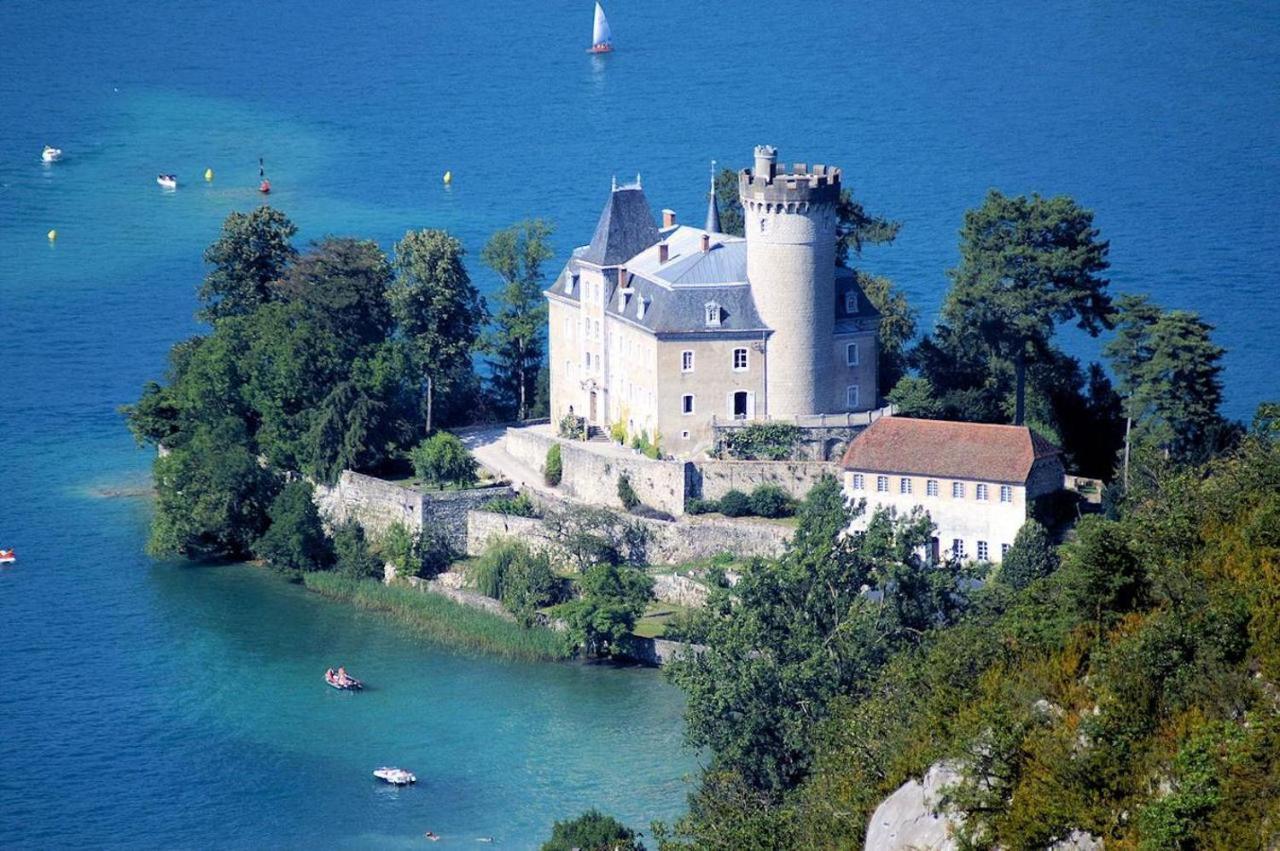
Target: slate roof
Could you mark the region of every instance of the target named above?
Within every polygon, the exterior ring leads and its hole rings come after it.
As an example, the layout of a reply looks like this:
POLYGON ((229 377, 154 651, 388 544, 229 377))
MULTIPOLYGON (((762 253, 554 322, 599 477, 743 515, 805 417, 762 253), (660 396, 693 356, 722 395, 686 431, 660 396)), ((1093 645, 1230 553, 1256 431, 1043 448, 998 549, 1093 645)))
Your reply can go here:
POLYGON ((592 240, 579 259, 600 266, 610 266, 623 264, 640 252, 658 242, 660 237, 649 205, 642 189, 638 185, 614 189, 600 216, 592 240))
POLYGON ((858 471, 905 474, 943 478, 979 480, 1024 485, 1035 462, 1061 454, 1058 448, 1025 426, 954 422, 892 416, 875 421, 851 442, 842 461, 843 468, 858 471))

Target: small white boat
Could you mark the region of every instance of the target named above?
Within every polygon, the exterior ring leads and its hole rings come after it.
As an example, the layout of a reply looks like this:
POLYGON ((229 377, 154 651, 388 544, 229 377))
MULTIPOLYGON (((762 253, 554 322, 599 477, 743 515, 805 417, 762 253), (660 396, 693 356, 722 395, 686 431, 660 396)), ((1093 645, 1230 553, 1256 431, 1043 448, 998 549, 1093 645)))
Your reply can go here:
POLYGON ((413 773, 401 768, 391 767, 382 767, 373 771, 374 776, 392 785, 408 785, 416 782, 416 777, 413 773))
POLYGON ((176 176, 171 174, 159 174, 156 179, 157 184, 166 189, 176 189, 178 184, 176 176))
POLYGON ((16 555, 14 549, 0 549, 0 564, 11 564, 16 562, 16 555))
POLYGON ((591 53, 604 53, 612 51, 612 42, 611 31, 603 10, 599 2, 596 2, 595 7, 593 26, 592 46, 587 51, 591 53))
POLYGON ((42 154, 42 162, 49 163, 55 162, 61 159, 63 155, 62 149, 50 146, 44 146, 42 154))

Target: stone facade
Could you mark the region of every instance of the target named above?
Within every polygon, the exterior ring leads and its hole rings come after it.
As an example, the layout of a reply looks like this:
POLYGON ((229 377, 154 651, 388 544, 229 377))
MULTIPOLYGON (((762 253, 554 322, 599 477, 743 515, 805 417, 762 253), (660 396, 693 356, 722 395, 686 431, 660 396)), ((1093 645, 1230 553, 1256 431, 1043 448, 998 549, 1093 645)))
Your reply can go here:
POLYGON ((837 462, 785 461, 781 462, 763 461, 742 461, 707 460, 695 462, 696 478, 700 499, 717 500, 730 490, 749 492, 763 484, 773 484, 781 487, 796 499, 803 499, 823 475, 840 476, 840 468, 837 462))
POLYGON ((773 147, 756 148, 754 167, 740 171, 739 188, 746 219, 745 238, 719 233, 718 216, 708 215, 707 230, 676 224, 673 213, 657 229, 640 185, 614 187, 590 243, 578 248, 547 292, 551 416, 553 423, 570 412, 605 430, 620 422, 631 437, 643 433, 679 458, 699 456, 712 445, 714 419, 748 421, 872 409, 878 401, 878 315, 850 271, 835 267, 836 232, 842 170, 822 165, 781 164, 773 147))
MULTIPOLYGON (((794 532, 792 527, 768 522, 709 520, 667 522, 629 516, 628 520, 649 530, 650 538, 646 546, 646 561, 651 564, 683 564, 704 560, 725 552, 744 558, 754 557, 775 558, 780 556, 794 532)), ((549 535, 541 520, 473 510, 468 516, 466 548, 467 555, 480 555, 492 541, 504 538, 518 538, 536 551, 551 552, 555 558, 563 553, 560 547, 549 535)))
POLYGON ((510 487, 500 486, 454 491, 425 492, 352 471, 344 471, 333 486, 316 485, 315 500, 319 511, 328 524, 339 525, 350 519, 356 520, 372 540, 381 537, 393 523, 399 522, 413 532, 429 526, 442 530, 451 546, 459 550, 465 549, 467 534, 467 513, 497 499, 511 498, 515 493, 510 487))

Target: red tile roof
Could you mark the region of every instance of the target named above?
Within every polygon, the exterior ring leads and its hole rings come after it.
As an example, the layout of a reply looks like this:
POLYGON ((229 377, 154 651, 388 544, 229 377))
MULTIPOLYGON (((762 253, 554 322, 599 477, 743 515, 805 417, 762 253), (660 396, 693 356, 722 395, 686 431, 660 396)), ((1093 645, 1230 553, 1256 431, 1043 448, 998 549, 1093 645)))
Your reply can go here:
POLYGON ((931 420, 892 416, 879 419, 862 432, 850 444, 841 463, 845 469, 883 473, 893 473, 1022 484, 1026 482, 1035 461, 1060 454, 1058 448, 1026 427, 931 420))

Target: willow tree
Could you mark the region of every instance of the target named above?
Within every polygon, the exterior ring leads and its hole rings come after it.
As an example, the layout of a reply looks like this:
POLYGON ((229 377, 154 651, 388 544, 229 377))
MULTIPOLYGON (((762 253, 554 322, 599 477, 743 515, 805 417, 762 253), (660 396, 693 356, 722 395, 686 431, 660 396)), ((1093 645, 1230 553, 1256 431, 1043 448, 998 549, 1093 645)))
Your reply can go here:
POLYGON ((942 311, 942 325, 958 333, 975 335, 988 350, 987 354, 1014 364, 1016 387, 1015 424, 1024 423, 1027 365, 1047 360, 1052 353, 1051 340, 1058 324, 1072 320, 1092 337, 1111 326, 1111 302, 1105 277, 1109 245, 1093 225, 1093 214, 1065 195, 1048 198, 1038 195, 1010 197, 992 189, 981 206, 966 213, 961 233, 961 263, 949 272, 952 284, 942 311))

